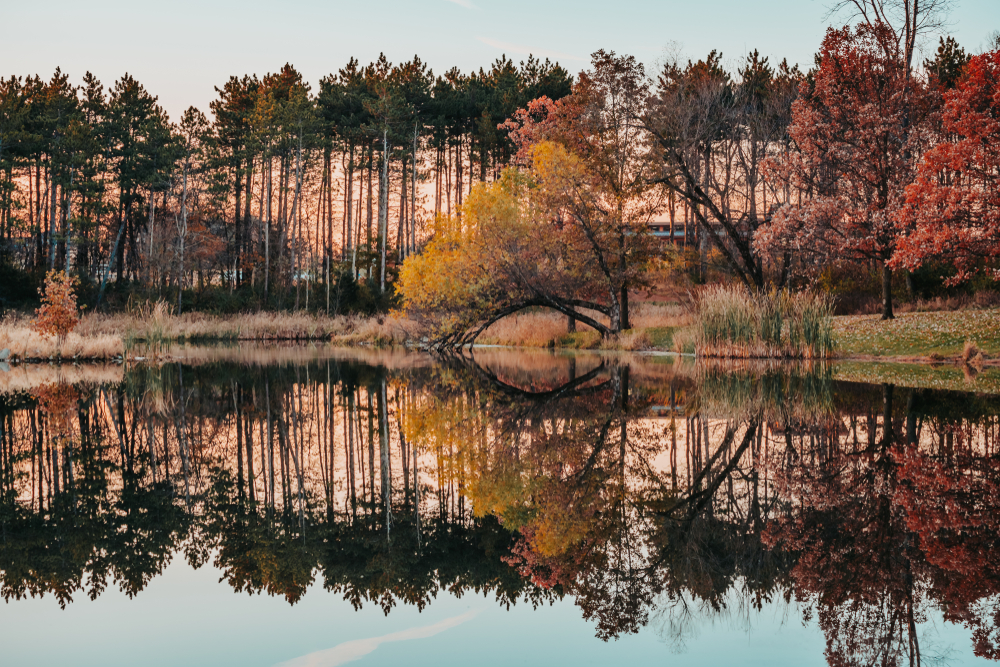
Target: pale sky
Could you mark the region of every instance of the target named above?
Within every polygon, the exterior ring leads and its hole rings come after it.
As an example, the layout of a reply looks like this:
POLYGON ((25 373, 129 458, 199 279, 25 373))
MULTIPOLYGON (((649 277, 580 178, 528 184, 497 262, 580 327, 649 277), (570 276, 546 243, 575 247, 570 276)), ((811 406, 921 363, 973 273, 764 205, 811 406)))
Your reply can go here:
MULTIPOLYGON (((455 65, 465 72, 487 67, 503 53, 518 62, 530 53, 557 59, 574 74, 587 66, 588 55, 599 48, 632 54, 651 67, 673 43, 679 46, 684 56, 699 59, 713 49, 721 50, 730 68, 755 48, 776 63, 783 58, 808 67, 825 31, 826 0, 616 0, 612 2, 524 0, 391 0, 361 2, 290 0, 281 3, 258 0, 176 0, 167 3, 136 0, 6 0, 0 21, 0 76, 38 74, 47 79, 58 65, 78 84, 85 71, 90 70, 108 87, 127 71, 156 96, 174 120, 190 104, 208 112, 208 103, 216 97, 213 86, 221 86, 230 75, 267 74, 290 61, 315 87, 322 76, 340 69, 352 55, 366 65, 383 51, 394 64, 418 54, 438 75, 455 65)), ((989 33, 1000 28, 1000 0, 956 0, 949 32, 969 51, 979 51, 989 33)))

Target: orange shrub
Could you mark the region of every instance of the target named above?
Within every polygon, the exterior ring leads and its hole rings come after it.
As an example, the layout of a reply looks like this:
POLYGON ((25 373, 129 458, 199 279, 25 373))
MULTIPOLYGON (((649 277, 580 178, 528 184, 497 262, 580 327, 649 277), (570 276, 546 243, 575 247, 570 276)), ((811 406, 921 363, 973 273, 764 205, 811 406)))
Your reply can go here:
POLYGON ((70 333, 79 321, 79 315, 76 296, 74 292, 76 278, 68 275, 63 271, 49 271, 46 276, 44 287, 38 290, 42 298, 42 306, 35 311, 36 316, 32 323, 32 328, 37 332, 48 335, 55 335, 62 339, 70 333))

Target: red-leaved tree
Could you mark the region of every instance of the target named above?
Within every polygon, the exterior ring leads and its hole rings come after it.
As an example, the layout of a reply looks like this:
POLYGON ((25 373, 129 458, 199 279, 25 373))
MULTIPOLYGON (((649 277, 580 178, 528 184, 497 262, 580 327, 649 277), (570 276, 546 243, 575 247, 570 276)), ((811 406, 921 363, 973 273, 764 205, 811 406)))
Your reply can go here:
POLYGON ((894 255, 900 232, 894 214, 905 205, 905 187, 912 181, 914 156, 919 155, 919 127, 923 114, 923 87, 908 75, 907 66, 891 29, 880 24, 862 24, 855 28, 831 29, 825 35, 811 91, 807 87, 792 108, 792 121, 789 132, 796 149, 766 163, 769 172, 802 194, 801 200, 781 207, 770 224, 761 227, 755 240, 759 250, 776 250, 794 253, 804 261, 820 263, 839 259, 883 264, 883 319, 893 318, 891 295, 892 269, 887 263, 894 255))
POLYGON ((941 128, 945 139, 924 153, 915 180, 906 190, 906 205, 898 214, 899 223, 909 232, 900 241, 892 261, 893 266, 913 269, 930 260, 943 259, 953 263, 958 272, 947 281, 951 284, 961 283, 981 271, 1000 279, 996 261, 1000 258, 1000 49, 971 58, 956 88, 946 93, 941 128))

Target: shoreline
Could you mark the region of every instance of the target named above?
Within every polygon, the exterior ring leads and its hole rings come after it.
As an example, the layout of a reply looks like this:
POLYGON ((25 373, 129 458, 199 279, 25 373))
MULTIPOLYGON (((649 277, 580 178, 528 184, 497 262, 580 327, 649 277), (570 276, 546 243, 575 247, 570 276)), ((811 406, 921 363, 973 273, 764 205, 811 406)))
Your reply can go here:
MULTIPOLYGON (((426 339, 419 338, 420 325, 397 314, 366 317, 355 315, 329 317, 304 313, 265 312, 223 317, 201 313, 189 313, 179 316, 164 314, 142 317, 137 314, 85 314, 76 329, 62 340, 32 332, 27 316, 9 316, 0 321, 0 364, 42 364, 127 363, 157 357, 168 347, 178 345, 221 347, 251 344, 296 346, 309 344, 348 348, 426 350, 426 339)), ((1000 309, 965 311, 939 311, 904 313, 885 323, 875 315, 835 316, 836 352, 822 361, 836 363, 902 364, 934 368, 966 366, 963 345, 971 341, 981 355, 974 360, 977 370, 1000 367, 1000 309)), ((506 331, 500 340, 488 331, 472 349, 488 349, 617 352, 694 358, 692 320, 652 318, 612 340, 602 339, 589 329, 568 334, 548 326, 542 331, 532 330, 565 321, 547 314, 536 314, 533 322, 522 322, 524 331, 506 331)), ((775 357, 743 361, 791 362, 809 360, 775 357)))
MULTIPOLYGON (((758 370, 799 373, 817 366, 825 376, 834 381, 892 385, 917 389, 941 389, 1000 396, 1000 360, 990 360, 978 369, 957 363, 928 363, 923 358, 855 355, 813 361, 789 359, 730 359, 708 358, 661 349, 651 349, 635 351, 485 345, 474 348, 484 352, 581 356, 594 355, 644 359, 652 365, 681 363, 697 373, 696 367, 743 372, 758 370)), ((238 346, 211 344, 171 346, 154 355, 139 354, 109 359, 43 359, 0 362, 0 386, 24 384, 25 377, 36 377, 37 382, 74 382, 96 372, 101 378, 110 373, 119 378, 131 369, 162 366, 175 363, 196 364, 216 362, 261 365, 308 362, 317 358, 366 356, 374 362, 395 360, 391 363, 431 363, 434 356, 425 349, 402 346, 380 348, 365 344, 344 345, 325 340, 299 341, 259 341, 255 344, 238 346)))

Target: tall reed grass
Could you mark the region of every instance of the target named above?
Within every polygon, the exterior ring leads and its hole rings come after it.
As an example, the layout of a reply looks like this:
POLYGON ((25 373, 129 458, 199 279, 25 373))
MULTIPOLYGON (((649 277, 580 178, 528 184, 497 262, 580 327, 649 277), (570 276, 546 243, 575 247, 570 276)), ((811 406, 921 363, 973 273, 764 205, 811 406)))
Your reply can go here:
POLYGON ((707 357, 740 358, 827 358, 834 350, 833 321, 833 305, 828 296, 811 293, 791 293, 774 290, 752 294, 740 286, 715 286, 703 292, 698 303, 695 350, 697 355, 707 357))
POLYGON ((700 364, 697 391, 698 406, 703 414, 720 419, 737 420, 756 415, 776 424, 786 424, 791 421, 808 422, 824 421, 834 415, 832 371, 825 362, 798 362, 790 364, 773 360, 753 360, 725 361, 719 360, 700 364))

